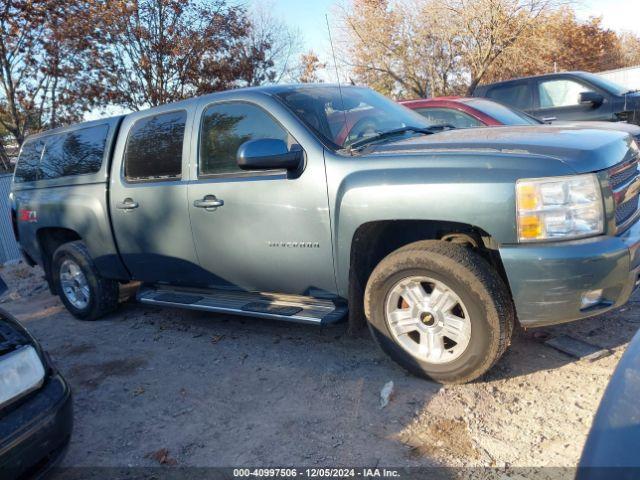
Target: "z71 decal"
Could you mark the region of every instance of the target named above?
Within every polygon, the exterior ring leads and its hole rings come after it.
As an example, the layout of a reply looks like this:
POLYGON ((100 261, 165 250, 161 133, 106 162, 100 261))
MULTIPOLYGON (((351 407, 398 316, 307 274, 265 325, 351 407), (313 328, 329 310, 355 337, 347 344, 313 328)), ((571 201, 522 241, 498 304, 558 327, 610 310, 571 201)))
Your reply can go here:
POLYGON ((31 223, 33 223, 37 222, 37 211, 35 210, 21 209, 20 208, 18 217, 19 221, 31 223))

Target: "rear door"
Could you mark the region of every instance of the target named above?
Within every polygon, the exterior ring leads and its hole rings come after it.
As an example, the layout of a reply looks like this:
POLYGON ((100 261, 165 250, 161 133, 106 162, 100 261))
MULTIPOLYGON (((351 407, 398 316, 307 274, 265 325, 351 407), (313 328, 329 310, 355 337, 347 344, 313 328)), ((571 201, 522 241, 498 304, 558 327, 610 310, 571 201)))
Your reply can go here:
POLYGON ((194 135, 193 149, 197 154, 192 170, 193 179, 189 186, 189 205, 192 230, 201 268, 208 273, 211 286, 244 290, 317 296, 334 295, 336 291, 332 252, 331 233, 323 150, 316 142, 302 142, 291 128, 303 129, 289 114, 287 127, 282 119, 287 119, 282 106, 271 100, 263 100, 276 105, 266 105, 245 101, 224 101, 212 102, 205 99, 199 108, 198 122, 199 135, 194 135), (242 171, 236 163, 237 149, 243 142, 260 138, 275 138, 287 142, 291 148, 304 148, 306 159, 304 170, 295 174, 282 170, 260 171, 242 171), (202 208, 202 200, 216 199, 219 204, 217 208, 202 208), (279 110, 284 114, 277 118, 269 112, 279 110))
POLYGON ((191 131, 192 112, 187 108, 168 106, 149 112, 142 112, 129 116, 123 121, 117 145, 112 169, 110 195, 110 208, 117 245, 124 262, 134 279, 147 282, 186 285, 197 284, 199 280, 197 260, 191 233, 187 200, 189 142, 185 141, 191 131))
POLYGON ((557 119, 563 121, 580 120, 585 121, 610 120, 612 113, 612 104, 607 98, 608 94, 581 80, 573 77, 555 77, 551 78, 544 78, 536 80, 536 91, 538 99, 538 107, 535 114, 538 118, 545 120, 557 119), (581 92, 594 92, 603 95, 605 101, 595 109, 592 104, 580 104, 580 96, 581 92))
POLYGON ((527 112, 532 113, 535 107, 533 86, 531 80, 523 80, 523 81, 504 83, 489 87, 486 94, 486 98, 492 99, 502 103, 527 112))

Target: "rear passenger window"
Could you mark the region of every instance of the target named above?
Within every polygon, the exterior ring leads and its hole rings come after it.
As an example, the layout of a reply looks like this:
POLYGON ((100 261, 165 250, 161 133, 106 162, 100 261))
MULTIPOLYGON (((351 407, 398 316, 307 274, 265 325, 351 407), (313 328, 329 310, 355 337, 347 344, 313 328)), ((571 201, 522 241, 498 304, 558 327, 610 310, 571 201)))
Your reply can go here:
POLYGON ((222 103, 208 107, 203 114, 200 137, 199 173, 203 175, 220 174, 230 174, 244 172, 237 164, 236 156, 238 148, 246 141, 258 139, 280 139, 288 143, 290 135, 268 113, 261 108, 247 103, 222 103))
POLYGON ((65 133, 47 137, 45 151, 40 166, 40 179, 53 179, 67 176, 96 173, 100 170, 104 155, 107 135, 109 130, 109 125, 98 125, 98 126, 80 129, 65 133))
POLYGON ((24 143, 16 166, 14 178, 15 178, 15 182, 28 182, 38 180, 38 171, 40 159, 44 145, 44 142, 41 138, 36 140, 28 141, 24 143))
POLYGON ((124 166, 126 180, 172 180, 181 178, 182 155, 185 126, 187 115, 185 111, 180 111, 156 115, 138 120, 130 130, 125 149, 124 166))
POLYGON ((497 86, 490 89, 486 97, 497 100, 502 103, 515 107, 522 110, 528 110, 533 108, 532 92, 528 83, 522 83, 518 84, 510 84, 502 86, 497 86))

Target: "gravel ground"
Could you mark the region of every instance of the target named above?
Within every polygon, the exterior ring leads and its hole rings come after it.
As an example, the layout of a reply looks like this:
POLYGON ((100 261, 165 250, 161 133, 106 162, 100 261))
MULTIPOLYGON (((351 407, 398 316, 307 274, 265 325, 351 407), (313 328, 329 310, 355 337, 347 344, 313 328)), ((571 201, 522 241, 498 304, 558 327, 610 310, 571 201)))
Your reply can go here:
POLYGON ((345 324, 322 328, 183 310, 159 309, 128 302, 108 318, 94 322, 76 321, 44 285, 41 271, 18 264, 0 270, 10 289, 1 306, 16 315, 42 343, 70 383, 74 393, 75 423, 71 444, 62 466, 114 467, 171 465, 188 466, 425 466, 440 465, 458 467, 493 466, 509 468, 539 466, 575 467, 603 390, 627 344, 640 325, 640 297, 617 311, 591 319, 543 330, 551 335, 566 334, 611 350, 611 354, 596 361, 576 360, 542 344, 539 331, 517 331, 510 350, 486 377, 472 384, 448 387, 411 377, 384 356, 365 333, 358 339, 347 334, 345 324), (391 379, 395 386, 389 405, 380 409, 380 390, 391 379))

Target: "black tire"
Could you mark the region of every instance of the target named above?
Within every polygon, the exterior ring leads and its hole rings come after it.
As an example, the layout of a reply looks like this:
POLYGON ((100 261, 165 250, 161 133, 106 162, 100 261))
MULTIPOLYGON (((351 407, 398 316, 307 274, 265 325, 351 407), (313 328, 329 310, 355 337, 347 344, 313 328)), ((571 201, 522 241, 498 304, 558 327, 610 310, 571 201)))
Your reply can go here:
POLYGON ((52 275, 56 291, 68 311, 78 319, 91 321, 96 320, 118 308, 119 286, 117 281, 106 279, 100 276, 90 256, 86 246, 82 241, 73 241, 62 245, 54 252, 52 263, 52 275), (73 305, 62 290, 60 276, 61 265, 69 258, 79 266, 87 281, 89 289, 89 299, 85 308, 79 308, 73 305))
POLYGON ((401 248, 391 253, 378 264, 368 280, 364 298, 365 313, 371 333, 378 344, 391 358, 413 374, 443 383, 465 383, 476 379, 489 370, 502 355, 510 343, 515 317, 513 304, 506 286, 496 272, 486 260, 471 250, 462 246, 442 241, 420 241, 401 248), (400 280, 414 275, 429 277, 444 283, 454 291, 465 305, 470 317, 471 335, 468 345, 459 358, 447 363, 429 363, 415 357, 397 343, 390 332, 385 313, 386 296, 400 280))

